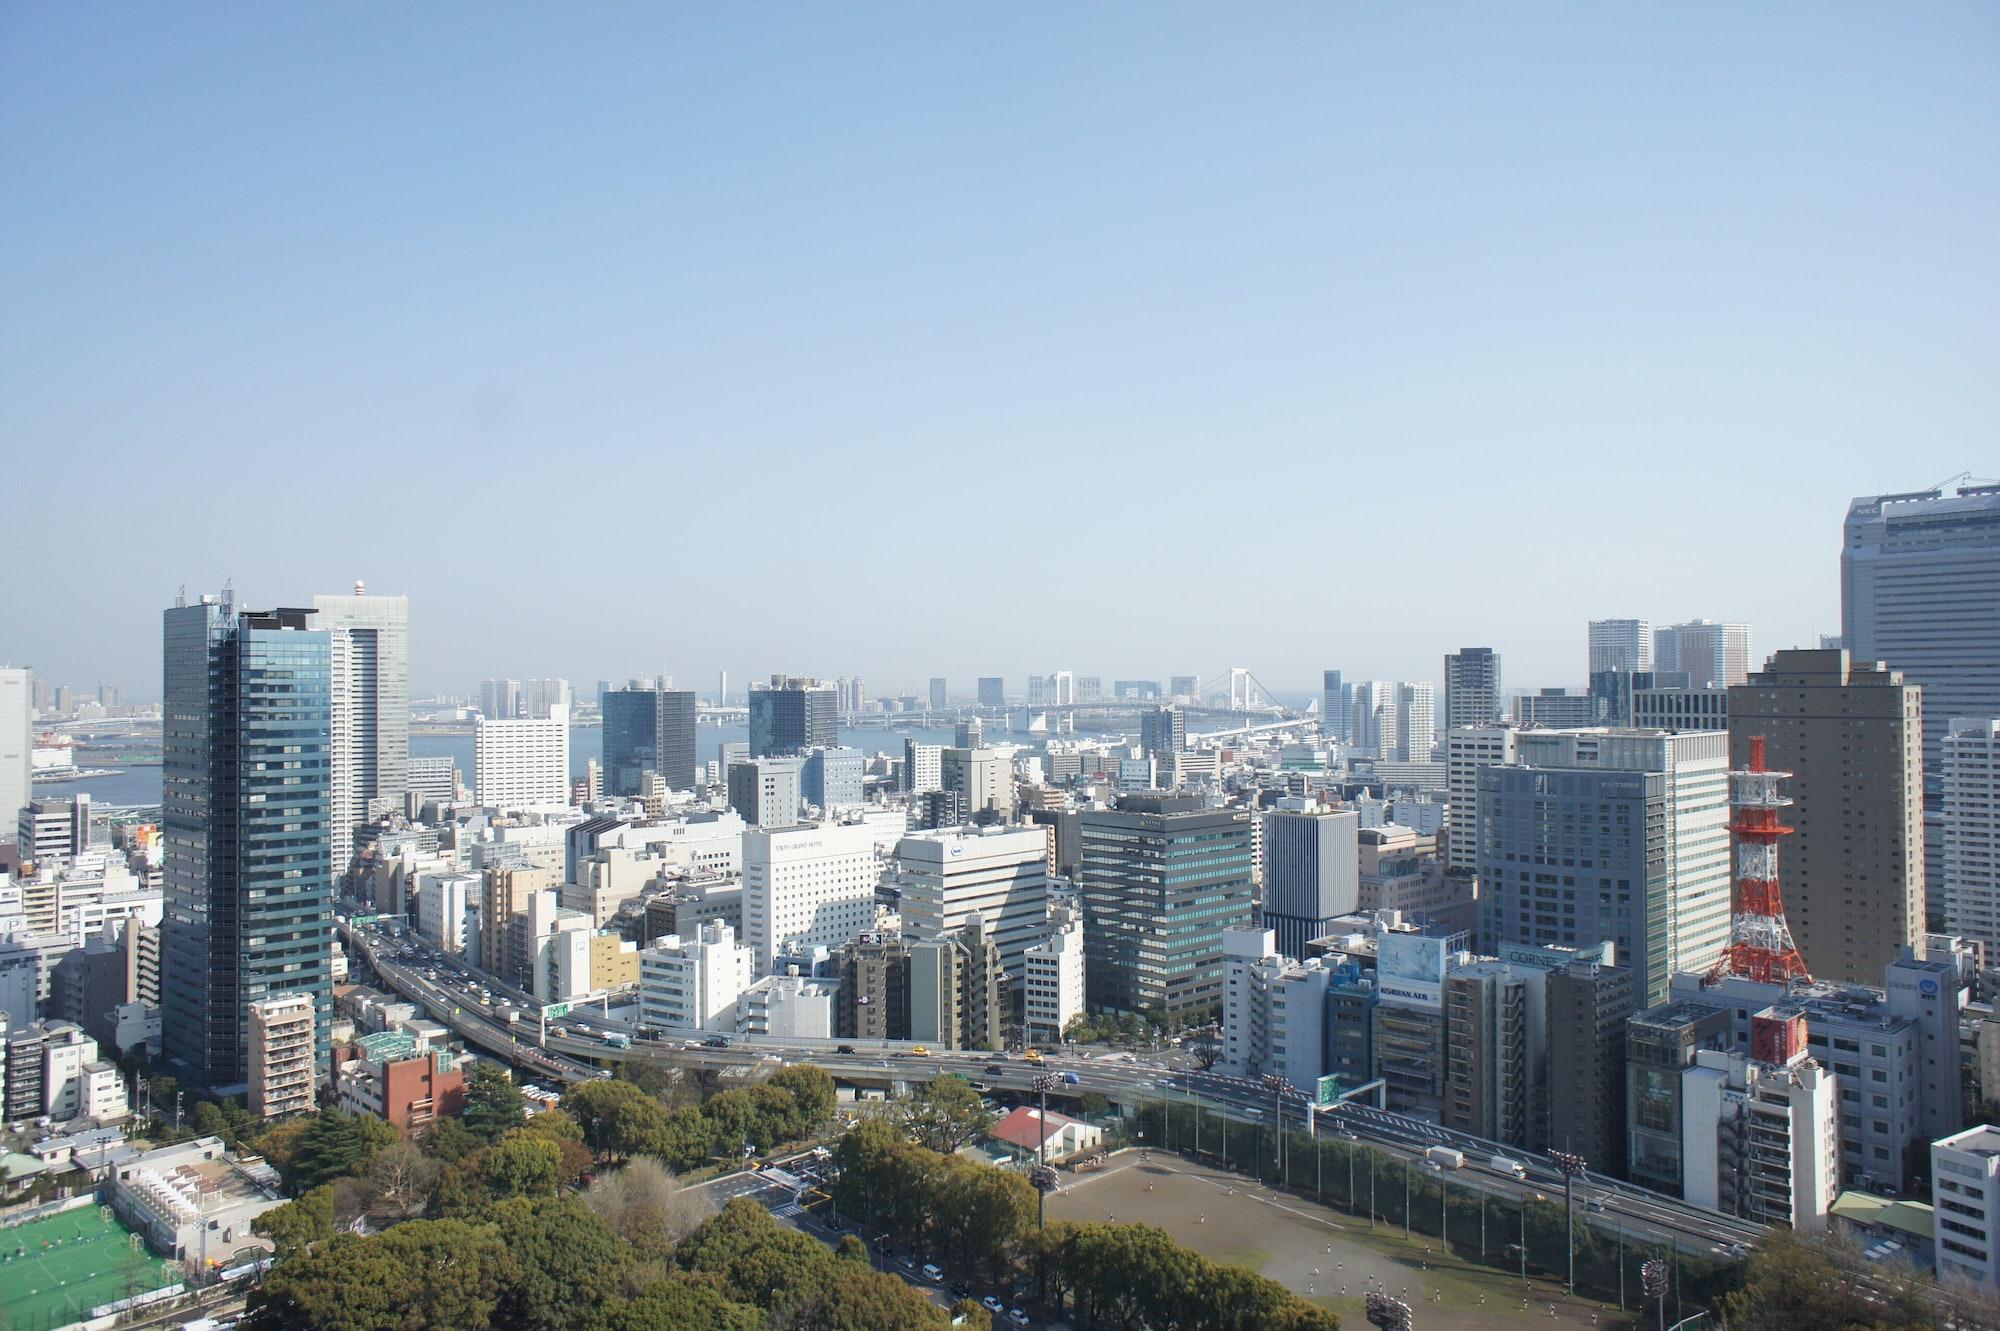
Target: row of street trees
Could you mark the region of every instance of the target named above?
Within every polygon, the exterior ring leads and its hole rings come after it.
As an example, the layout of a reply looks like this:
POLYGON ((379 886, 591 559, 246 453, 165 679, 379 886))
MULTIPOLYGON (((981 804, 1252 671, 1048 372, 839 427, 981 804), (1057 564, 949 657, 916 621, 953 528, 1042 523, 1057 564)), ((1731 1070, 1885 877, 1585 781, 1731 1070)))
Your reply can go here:
POLYGON ((756 1087, 723 1091, 701 1104, 671 1108, 633 1082, 617 1079, 584 1082, 567 1092, 561 1106, 581 1127, 585 1141, 600 1161, 617 1161, 639 1155, 659 1157, 677 1170, 690 1170, 714 1159, 738 1158, 746 1146, 756 1152, 807 1139, 831 1118, 836 1100, 832 1076, 814 1065, 784 1067, 756 1087))

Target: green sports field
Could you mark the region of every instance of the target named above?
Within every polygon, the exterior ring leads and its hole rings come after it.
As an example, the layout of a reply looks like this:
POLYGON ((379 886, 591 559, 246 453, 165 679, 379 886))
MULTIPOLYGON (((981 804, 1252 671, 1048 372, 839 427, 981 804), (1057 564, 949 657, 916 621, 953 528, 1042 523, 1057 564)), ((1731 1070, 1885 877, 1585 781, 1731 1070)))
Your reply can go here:
POLYGON ((0 1232, 0 1327, 8 1331, 45 1331, 87 1318, 92 1308, 173 1283, 156 1257, 140 1245, 136 1252, 131 1243, 132 1231, 115 1218, 105 1218, 96 1206, 71 1211, 0 1232))

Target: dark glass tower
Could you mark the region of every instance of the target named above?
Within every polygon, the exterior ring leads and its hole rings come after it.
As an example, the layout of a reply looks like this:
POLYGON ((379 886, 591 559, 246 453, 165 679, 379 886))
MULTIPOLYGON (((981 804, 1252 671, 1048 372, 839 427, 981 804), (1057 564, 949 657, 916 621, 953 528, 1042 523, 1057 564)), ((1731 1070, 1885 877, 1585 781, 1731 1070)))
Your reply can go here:
POLYGON ((332 875, 332 634, 310 628, 312 611, 237 612, 228 594, 169 609, 164 614, 163 803, 165 913, 162 942, 163 1042, 166 1056, 185 1076, 214 1089, 243 1087, 248 1077, 247 1005, 275 994, 303 990, 314 994, 317 1069, 327 1065, 331 1019, 332 875))
POLYGON ((753 685, 747 702, 750 757, 801 755, 811 748, 831 748, 839 746, 838 696, 834 686, 808 678, 773 675, 768 685, 753 685))
POLYGON ((673 790, 695 789, 697 702, 693 691, 627 688, 603 693, 603 760, 605 791, 611 796, 636 797, 642 794, 642 774, 649 770, 658 774, 673 790))

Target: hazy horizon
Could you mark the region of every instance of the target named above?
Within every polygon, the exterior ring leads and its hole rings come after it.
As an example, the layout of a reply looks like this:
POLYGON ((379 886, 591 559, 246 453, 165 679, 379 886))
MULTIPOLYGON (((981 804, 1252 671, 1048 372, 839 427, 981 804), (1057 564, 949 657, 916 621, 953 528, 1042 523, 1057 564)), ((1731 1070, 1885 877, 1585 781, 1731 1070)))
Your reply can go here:
POLYGON ((353 587, 412 597, 413 693, 467 693, 486 675, 617 679, 664 670, 702 693, 774 672, 864 676, 871 693, 1065 669, 1113 680, 1248 667, 1276 691, 1309 693, 1326 667, 1360 678, 1440 679, 1444 652, 1492 645, 1511 689, 1582 683, 1588 618, 1746 620, 1757 657, 1837 631, 1840 525, 1850 498, 1988 473, 2000 394, 2000 9, 1819 5, 1633 10, 1583 6, 602 7, 104 8, 25 3, 0 11, 0 388, 0 468, 12 500, 0 656, 59 682, 158 697, 161 609, 233 579, 243 605, 299 604, 353 587))

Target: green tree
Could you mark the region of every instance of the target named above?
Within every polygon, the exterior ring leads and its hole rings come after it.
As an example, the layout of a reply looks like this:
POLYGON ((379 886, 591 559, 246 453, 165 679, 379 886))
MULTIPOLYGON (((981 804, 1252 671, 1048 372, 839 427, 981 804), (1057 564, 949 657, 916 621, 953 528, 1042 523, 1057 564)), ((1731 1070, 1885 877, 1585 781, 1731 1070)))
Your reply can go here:
POLYGON ((422 1139, 423 1149, 444 1163, 454 1163, 482 1148, 485 1143, 470 1132, 457 1117, 444 1117, 434 1121, 422 1139))
POLYGON ((866 1243, 855 1235, 850 1233, 843 1236, 835 1252, 837 1259, 851 1262, 864 1266, 872 1266, 872 1258, 866 1243))
POLYGON ((1092 1091, 1082 1095, 1078 1102, 1078 1112, 1087 1117, 1095 1117, 1108 1113, 1111 1103, 1100 1093, 1092 1091))
POLYGON ((481 1061, 474 1064, 465 1086, 466 1097, 462 1120, 467 1131, 486 1142, 493 1142, 506 1132, 521 1125, 525 1118, 525 1101, 506 1069, 495 1063, 481 1061))
POLYGON ((481 1153, 480 1166, 491 1194, 497 1199, 553 1197, 561 1185, 562 1153, 557 1144, 544 1138, 516 1132, 481 1153))
POLYGON ((783 1067, 766 1080, 765 1085, 788 1091, 796 1101, 804 1132, 815 1131, 833 1117, 837 1102, 836 1090, 833 1077, 817 1065, 800 1064, 783 1067))
POLYGON ((944 1154, 954 1152, 982 1136, 994 1120, 994 1115, 982 1105, 979 1095, 965 1078, 956 1074, 944 1074, 929 1083, 905 1102, 902 1113, 905 1126, 919 1145, 944 1154))
POLYGON ((678 1274, 651 1285, 630 1303, 608 1311, 605 1324, 606 1331, 658 1331, 662 1328, 679 1328, 694 1331, 765 1331, 766 1319, 756 1306, 731 1300, 711 1284, 678 1274))
POLYGON ((287 1164, 278 1166, 288 1191, 296 1195, 341 1177, 355 1174, 377 1152, 399 1141, 396 1131, 385 1121, 370 1115, 354 1115, 338 1109, 317 1114, 302 1132, 287 1164))
POLYGON ((516 1198, 495 1204, 488 1212, 503 1246, 517 1268, 502 1297, 499 1322, 544 1331, 585 1331, 594 1324, 599 1307, 617 1298, 621 1280, 634 1255, 632 1249, 572 1193, 561 1197, 516 1198))
POLYGON ((252 1222, 252 1231, 272 1239, 276 1260, 285 1261, 308 1252, 313 1245, 331 1238, 335 1235, 333 1192, 331 1185, 323 1185, 256 1217, 252 1222))
POLYGON ((636 1157, 620 1169, 609 1171, 594 1180, 584 1195, 585 1204, 644 1257, 663 1258, 714 1210, 701 1194, 683 1191, 662 1162, 650 1157, 636 1157))
POLYGON ((272 1331, 452 1331, 491 1325, 501 1291, 515 1269, 493 1229, 453 1220, 409 1222, 375 1236, 337 1235, 309 1252, 275 1264, 263 1285, 249 1296, 251 1326, 272 1331))
POLYGON ((601 1160, 612 1160, 642 1152, 658 1152, 668 1120, 667 1112, 657 1100, 632 1083, 611 1079, 583 1082, 565 1094, 560 1109, 578 1125, 582 1138, 601 1160))
POLYGON ((233 1135, 220 1107, 212 1101, 203 1101, 196 1105, 188 1121, 190 1127, 196 1136, 204 1137, 208 1136, 227 1137, 233 1142, 233 1135))

